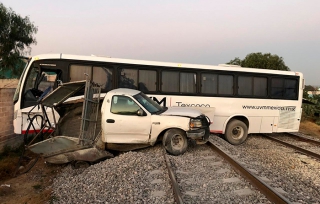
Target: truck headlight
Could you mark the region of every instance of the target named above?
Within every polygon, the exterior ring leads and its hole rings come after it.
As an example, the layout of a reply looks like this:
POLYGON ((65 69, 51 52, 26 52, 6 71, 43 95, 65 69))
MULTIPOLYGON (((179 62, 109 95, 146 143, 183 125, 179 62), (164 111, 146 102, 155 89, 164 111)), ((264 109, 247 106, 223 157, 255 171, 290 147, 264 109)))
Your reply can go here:
POLYGON ((201 119, 191 119, 190 122, 190 126, 189 124, 190 128, 200 128, 202 125, 201 119))

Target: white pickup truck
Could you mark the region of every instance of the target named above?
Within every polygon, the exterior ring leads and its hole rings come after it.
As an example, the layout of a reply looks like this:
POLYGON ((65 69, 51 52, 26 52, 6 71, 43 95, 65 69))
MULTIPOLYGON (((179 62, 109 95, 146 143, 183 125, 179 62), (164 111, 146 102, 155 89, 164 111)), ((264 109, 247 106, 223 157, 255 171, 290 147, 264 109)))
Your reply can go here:
POLYGON ((176 155, 183 154, 187 149, 188 142, 187 139, 191 139, 196 140, 198 144, 205 143, 210 133, 209 128, 210 123, 209 119, 198 110, 189 108, 175 107, 162 107, 143 93, 137 90, 120 88, 111 91, 106 94, 101 109, 101 114, 102 140, 106 145, 107 149, 117 149, 115 144, 148 145, 154 145, 157 141, 162 139, 162 143, 169 154, 176 155))
MULTIPOLYGON (((199 144, 203 144, 207 142, 210 132, 209 128, 210 122, 208 117, 201 113, 207 111, 181 107, 163 107, 138 90, 127 89, 121 88, 110 91, 105 95, 102 105, 100 103, 100 90, 95 82, 85 81, 77 81, 63 84, 42 99, 40 104, 44 119, 41 123, 43 127, 53 129, 54 134, 45 140, 34 144, 27 145, 28 149, 43 156, 47 162, 58 164, 72 162, 84 162, 93 163, 103 159, 112 157, 111 150, 126 151, 154 145, 157 141, 161 141, 169 154, 176 155, 182 154, 187 150, 188 144, 188 139, 194 140, 199 144), (47 115, 49 108, 58 111, 60 118, 58 123, 54 125, 50 125, 52 120, 47 115), (85 93, 84 98, 73 98, 70 103, 69 97, 85 87, 85 93), (80 131, 76 132, 74 127, 79 127, 80 131), (101 129, 99 123, 101 123, 101 129)), ((31 120, 37 119, 40 115, 35 115, 31 120)), ((42 133, 41 129, 35 137, 42 133)))

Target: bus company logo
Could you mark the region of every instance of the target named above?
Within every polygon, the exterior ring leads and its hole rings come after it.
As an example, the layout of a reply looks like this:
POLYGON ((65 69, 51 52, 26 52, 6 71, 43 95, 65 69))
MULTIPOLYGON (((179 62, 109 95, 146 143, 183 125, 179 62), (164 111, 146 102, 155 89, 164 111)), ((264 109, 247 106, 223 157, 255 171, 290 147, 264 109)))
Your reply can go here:
POLYGON ((166 97, 165 97, 161 100, 160 101, 155 97, 150 97, 151 99, 158 103, 158 104, 163 106, 166 107, 166 97))
POLYGON ((249 109, 260 110, 258 109, 263 110, 273 110, 288 111, 294 111, 296 110, 296 106, 255 106, 243 105, 243 107, 242 105, 243 109, 249 109))
MULTIPOLYGON (((179 102, 175 102, 178 107, 210 107, 210 104, 194 104, 179 102)), ((159 100, 155 97, 149 97, 153 100, 158 103, 158 104, 163 106, 166 107, 167 103, 167 98, 165 97, 160 100, 159 100)))
POLYGON ((208 104, 188 104, 180 102, 176 102, 177 105, 181 107, 210 107, 210 105, 208 104))

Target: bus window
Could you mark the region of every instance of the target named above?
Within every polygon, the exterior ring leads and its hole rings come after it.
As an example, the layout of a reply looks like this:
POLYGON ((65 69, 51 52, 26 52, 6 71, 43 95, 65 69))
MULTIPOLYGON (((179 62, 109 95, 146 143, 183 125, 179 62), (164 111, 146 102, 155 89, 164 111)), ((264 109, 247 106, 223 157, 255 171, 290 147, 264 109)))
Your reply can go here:
POLYGON ((217 75, 215 74, 208 74, 204 73, 206 74, 201 74, 201 84, 202 84, 201 88, 201 92, 205 94, 217 94, 217 75))
POLYGON ((106 92, 112 90, 113 88, 112 81, 113 73, 112 75, 112 70, 105 67, 93 67, 93 71, 92 78, 93 82, 97 83, 97 84, 101 85, 102 92, 106 92))
POLYGON ((285 79, 284 90, 284 98, 291 99, 293 99, 297 98, 297 81, 293 79, 285 79))
POLYGON ((157 79, 157 75, 156 71, 152 70, 139 70, 139 84, 138 89, 143 92, 152 92, 156 91, 157 79))
POLYGON ((183 93, 195 93, 196 91, 196 74, 194 73, 187 73, 181 72, 180 75, 180 92, 183 93))
POLYGON ((283 86, 284 80, 280 78, 272 78, 271 81, 271 97, 276 98, 282 98, 283 94, 283 86))
POLYGON ((36 85, 35 85, 37 77, 39 73, 39 68, 35 67, 33 67, 30 72, 27 78, 24 90, 25 90, 25 92, 32 89, 36 87, 36 85))
POLYGON ((244 76, 239 76, 238 79, 238 95, 245 96, 264 97, 268 96, 267 95, 267 78, 263 77, 244 76))
POLYGON ((225 95, 233 95, 233 76, 231 75, 218 75, 219 84, 218 89, 218 94, 225 95))
POLYGON ((252 94, 252 90, 253 88, 252 86, 253 82, 251 81, 253 81, 253 77, 251 76, 239 76, 238 79, 238 95, 249 96, 253 95, 252 94))
POLYGON ((254 84, 253 87, 253 95, 259 97, 266 97, 267 95, 267 78, 263 77, 253 77, 254 84))
POLYGON ((126 88, 137 89, 138 85, 137 81, 138 77, 138 70, 132 69, 119 69, 120 71, 120 75, 119 88, 126 88))
POLYGON ((54 86, 57 78, 57 74, 56 72, 48 71, 43 71, 42 74, 43 75, 42 79, 39 84, 38 89, 39 90, 43 92, 44 91, 49 87, 51 87, 53 89, 54 86))
POLYGON ((56 84, 57 77, 60 72, 59 70, 42 70, 42 72, 39 71, 41 70, 37 67, 33 67, 28 75, 26 80, 25 85, 24 93, 22 97, 22 108, 28 107, 37 104, 38 99, 47 88, 51 92, 54 88, 56 84))
POLYGON ((196 91, 196 75, 195 73, 181 72, 167 71, 163 71, 162 74, 162 85, 161 87, 163 92, 171 92, 190 93, 195 93, 196 91))
POLYGON ((92 70, 91 66, 79 65, 71 65, 70 68, 70 82, 75 81, 87 80, 86 79, 86 75, 84 74, 88 74, 89 75, 89 79, 91 79, 91 68, 92 70))
POLYGON ((179 92, 179 72, 167 71, 163 71, 162 74, 162 84, 161 88, 163 92, 179 92))

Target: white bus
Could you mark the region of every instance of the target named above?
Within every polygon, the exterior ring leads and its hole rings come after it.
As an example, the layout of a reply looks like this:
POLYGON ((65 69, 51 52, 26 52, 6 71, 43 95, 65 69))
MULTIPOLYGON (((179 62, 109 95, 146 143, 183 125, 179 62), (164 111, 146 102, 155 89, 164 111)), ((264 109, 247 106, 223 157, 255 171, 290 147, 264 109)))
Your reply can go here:
MULTIPOLYGON (((28 126, 29 121, 27 115, 29 111, 37 102, 37 98, 49 85, 55 90, 59 81, 64 82, 78 81, 85 79, 85 72, 91 80, 102 85, 102 93, 117 88, 129 88, 141 90, 162 106, 178 106, 182 107, 215 108, 214 116, 210 116, 211 121, 210 130, 212 134, 223 134, 228 142, 235 145, 243 143, 249 133, 297 132, 299 129, 304 81, 302 73, 297 72, 247 68, 236 66, 220 65, 218 66, 135 60, 90 56, 83 56, 60 54, 48 54, 32 57, 26 67, 20 79, 14 98, 14 131, 18 134, 24 134, 28 126)), ((77 130, 81 109, 79 104, 67 102, 65 108, 61 109, 57 115, 62 114, 60 131, 65 135, 78 134, 77 130)), ((34 114, 41 112, 38 108, 34 108, 34 114)))

